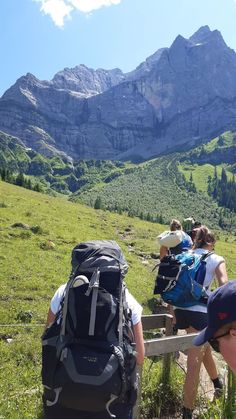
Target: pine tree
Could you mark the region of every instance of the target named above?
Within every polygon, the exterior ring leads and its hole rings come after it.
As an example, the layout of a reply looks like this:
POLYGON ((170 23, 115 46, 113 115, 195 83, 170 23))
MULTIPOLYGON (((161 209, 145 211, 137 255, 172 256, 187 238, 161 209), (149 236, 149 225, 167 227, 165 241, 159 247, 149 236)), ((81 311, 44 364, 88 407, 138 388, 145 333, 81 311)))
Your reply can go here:
POLYGON ((94 209, 101 209, 102 207, 102 203, 101 198, 102 197, 98 196, 95 201, 94 205, 94 209))

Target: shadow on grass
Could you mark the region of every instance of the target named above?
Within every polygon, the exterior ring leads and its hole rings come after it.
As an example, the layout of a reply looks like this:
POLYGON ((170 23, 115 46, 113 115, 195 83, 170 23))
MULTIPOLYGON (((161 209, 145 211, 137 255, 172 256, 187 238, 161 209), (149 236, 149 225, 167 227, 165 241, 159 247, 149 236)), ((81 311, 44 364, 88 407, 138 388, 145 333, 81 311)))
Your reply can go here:
POLYGON ((39 411, 37 413, 36 419, 43 419, 44 417, 43 411, 43 407, 40 407, 39 411))

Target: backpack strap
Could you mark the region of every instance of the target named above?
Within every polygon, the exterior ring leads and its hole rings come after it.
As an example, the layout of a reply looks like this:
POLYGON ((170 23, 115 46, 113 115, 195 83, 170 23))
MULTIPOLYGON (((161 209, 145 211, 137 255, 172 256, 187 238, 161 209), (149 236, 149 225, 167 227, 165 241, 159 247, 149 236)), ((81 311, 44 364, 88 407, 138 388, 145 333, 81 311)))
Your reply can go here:
POLYGON ((212 251, 210 251, 206 253, 201 256, 201 261, 205 260, 211 255, 215 253, 212 251))
POLYGON ((126 300, 125 292, 125 288, 123 280, 124 280, 124 275, 121 270, 120 275, 120 295, 119 314, 119 321, 118 328, 119 344, 122 348, 123 342, 123 317, 124 307, 124 303, 126 300))
POLYGON ((208 252, 203 254, 200 258, 200 263, 198 271, 196 273, 195 279, 197 283, 203 287, 204 282, 206 274, 206 259, 211 255, 215 253, 210 251, 208 252))
POLYGON ((96 317, 97 302, 99 285, 100 271, 98 267, 94 272, 91 278, 88 289, 85 294, 88 297, 92 289, 92 294, 91 309, 90 313, 89 332, 89 336, 94 336, 96 317))
POLYGON ((64 338, 65 334, 66 318, 67 317, 68 305, 69 289, 70 289, 72 282, 73 284, 74 277, 72 277, 68 282, 66 286, 64 297, 62 312, 62 316, 61 329, 60 334, 61 338, 63 336, 64 338))

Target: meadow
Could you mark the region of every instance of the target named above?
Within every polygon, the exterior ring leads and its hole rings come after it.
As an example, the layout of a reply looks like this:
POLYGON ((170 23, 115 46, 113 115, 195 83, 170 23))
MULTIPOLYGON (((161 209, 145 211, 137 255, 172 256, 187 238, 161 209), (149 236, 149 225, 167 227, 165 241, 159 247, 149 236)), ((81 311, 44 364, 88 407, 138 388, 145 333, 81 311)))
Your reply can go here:
MULTIPOLYGON (((51 197, 0 181, 0 301, 0 347, 1 355, 0 378, 0 419, 41 418, 41 397, 42 391, 40 375, 41 361, 41 346, 40 337, 43 331, 50 300, 58 286, 67 281, 70 271, 70 258, 71 250, 78 242, 95 239, 115 239, 123 249, 130 267, 126 281, 130 290, 142 305, 146 314, 150 313, 153 300, 153 288, 155 273, 151 271, 155 265, 158 251, 156 236, 165 229, 165 226, 101 210, 95 210, 79 203, 73 203, 64 199, 51 197)), ((236 278, 235 258, 236 254, 236 237, 219 231, 217 233, 219 239, 215 251, 225 256, 230 278, 236 278)), ((154 378, 150 378, 150 361, 147 361, 144 371, 144 394, 143 409, 149 418, 149 404, 152 404, 152 396, 156 382, 154 378)), ((176 375, 177 383, 180 378, 176 375)))

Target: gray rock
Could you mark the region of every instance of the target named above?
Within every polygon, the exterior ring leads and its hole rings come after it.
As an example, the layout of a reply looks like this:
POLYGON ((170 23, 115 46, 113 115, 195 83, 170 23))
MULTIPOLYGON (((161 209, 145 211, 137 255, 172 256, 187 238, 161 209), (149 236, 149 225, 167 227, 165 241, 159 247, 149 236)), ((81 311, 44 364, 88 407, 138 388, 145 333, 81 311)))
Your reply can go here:
POLYGON ((20 138, 25 145, 47 156, 58 155, 71 159, 118 159, 138 161, 183 148, 188 148, 199 143, 204 142, 228 129, 236 130, 236 53, 226 45, 219 31, 211 31, 208 26, 204 26, 188 39, 179 35, 170 47, 160 49, 132 72, 125 74, 119 69, 107 70, 100 69, 94 70, 81 65, 71 69, 66 68, 55 75, 51 81, 41 81, 31 74, 22 77, 9 89, 4 94, 0 100, 0 130, 20 138))

